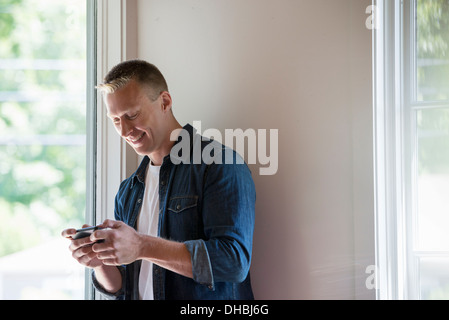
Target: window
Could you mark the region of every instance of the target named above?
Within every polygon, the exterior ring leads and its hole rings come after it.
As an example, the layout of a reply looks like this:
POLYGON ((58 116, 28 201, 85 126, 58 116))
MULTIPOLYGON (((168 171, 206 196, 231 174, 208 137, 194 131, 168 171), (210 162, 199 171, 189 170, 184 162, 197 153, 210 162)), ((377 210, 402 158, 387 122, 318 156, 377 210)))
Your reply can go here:
POLYGON ((61 230, 69 226, 81 226, 91 214, 92 196, 86 197, 86 187, 90 190, 94 184, 93 164, 94 132, 92 115, 96 113, 86 107, 87 93, 87 36, 88 9, 93 6, 79 0, 2 0, 0 4, 0 210, 0 299, 83 299, 85 294, 84 282, 85 270, 73 260, 68 249, 68 241, 60 237, 61 230))
POLYGON ((411 110, 411 138, 409 142, 412 148, 410 177, 411 185, 410 224, 411 228, 410 247, 408 251, 410 269, 410 297, 422 299, 449 299, 449 275, 447 271, 449 266, 449 198, 447 192, 449 185, 449 0, 418 0, 413 2, 410 9, 413 18, 411 22, 411 55, 410 60, 414 66, 412 75, 413 83, 408 83, 410 101, 408 106, 411 110))
POLYGON ((449 185, 449 0, 377 1, 381 25, 375 34, 376 133, 376 163, 377 261, 379 269, 379 298, 394 299, 449 299, 449 199, 447 192, 449 185))

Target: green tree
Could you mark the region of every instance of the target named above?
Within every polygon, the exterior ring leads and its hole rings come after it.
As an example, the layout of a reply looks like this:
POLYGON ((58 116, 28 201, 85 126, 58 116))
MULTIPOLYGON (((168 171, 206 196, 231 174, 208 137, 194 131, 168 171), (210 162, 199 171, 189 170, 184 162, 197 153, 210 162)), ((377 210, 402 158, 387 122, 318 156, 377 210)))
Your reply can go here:
POLYGON ((449 0, 418 0, 417 5, 417 44, 418 72, 418 100, 424 101, 433 100, 449 100, 449 0))
POLYGON ((0 220, 0 256, 28 248, 50 237, 59 236, 60 230, 68 225, 81 225, 84 219, 85 205, 85 150, 84 139, 86 130, 85 111, 85 51, 85 2, 78 0, 0 0, 0 96, 0 220))
MULTIPOLYGON (((417 77, 418 101, 438 102, 442 104, 447 104, 449 100, 449 0, 417 0, 417 42, 416 49, 418 62, 417 77)), ((422 110, 417 113, 417 123, 419 139, 418 145, 419 167, 420 173, 449 173, 449 108, 432 109, 422 110)))

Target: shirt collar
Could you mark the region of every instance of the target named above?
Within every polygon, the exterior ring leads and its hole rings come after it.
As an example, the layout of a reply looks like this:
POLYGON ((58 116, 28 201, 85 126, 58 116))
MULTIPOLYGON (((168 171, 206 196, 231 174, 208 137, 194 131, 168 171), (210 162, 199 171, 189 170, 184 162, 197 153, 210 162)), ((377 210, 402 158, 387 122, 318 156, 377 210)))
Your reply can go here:
MULTIPOLYGON (((134 174, 132 178, 131 187, 132 189, 137 179, 139 182, 144 183, 145 179, 146 171, 148 165, 151 159, 147 156, 145 156, 142 161, 138 168, 134 174)), ((190 141, 190 150, 194 149, 193 148, 194 135, 196 134, 196 129, 194 128, 189 124, 188 124, 183 127, 183 130, 185 130, 188 132, 190 141)), ((165 156, 163 160, 163 163, 170 161, 170 154, 166 156, 165 156)), ((173 146, 173 147, 180 142, 181 142, 182 138, 181 136, 178 136, 178 138, 173 146)), ((171 155, 175 158, 178 158, 175 154, 171 155)))
MULTIPOLYGON (((189 144, 190 150, 193 150, 194 138, 196 134, 197 130, 194 128, 189 124, 187 124, 180 130, 184 130, 187 131, 189 138, 189 144)), ((164 156, 163 164, 167 161, 171 161, 171 157, 174 159, 182 162, 184 159, 174 152, 173 154, 170 154, 165 157, 164 156)), ((182 141, 182 135, 179 135, 177 139, 172 148, 182 141)))

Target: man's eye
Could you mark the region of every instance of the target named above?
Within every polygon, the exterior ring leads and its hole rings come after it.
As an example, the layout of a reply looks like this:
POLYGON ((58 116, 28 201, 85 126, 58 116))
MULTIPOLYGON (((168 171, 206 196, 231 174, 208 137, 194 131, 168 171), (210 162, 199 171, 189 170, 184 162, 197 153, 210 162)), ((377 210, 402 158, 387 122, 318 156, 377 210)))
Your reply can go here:
POLYGON ((120 119, 119 118, 115 118, 114 120, 113 118, 113 123, 115 124, 119 124, 120 123, 120 119))
POLYGON ((127 116, 128 120, 133 120, 137 118, 138 114, 137 112, 137 114, 129 116, 127 116))

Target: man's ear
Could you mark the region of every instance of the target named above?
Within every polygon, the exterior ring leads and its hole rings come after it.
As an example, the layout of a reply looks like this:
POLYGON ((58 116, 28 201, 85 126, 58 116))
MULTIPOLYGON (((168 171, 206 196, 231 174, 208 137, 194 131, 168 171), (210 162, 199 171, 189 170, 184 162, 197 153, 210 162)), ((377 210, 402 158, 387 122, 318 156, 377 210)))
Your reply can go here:
POLYGON ((165 112, 170 111, 172 107, 172 99, 170 93, 166 91, 165 91, 161 93, 162 103, 162 111, 165 112))

